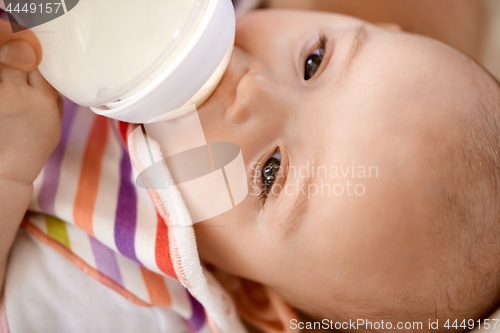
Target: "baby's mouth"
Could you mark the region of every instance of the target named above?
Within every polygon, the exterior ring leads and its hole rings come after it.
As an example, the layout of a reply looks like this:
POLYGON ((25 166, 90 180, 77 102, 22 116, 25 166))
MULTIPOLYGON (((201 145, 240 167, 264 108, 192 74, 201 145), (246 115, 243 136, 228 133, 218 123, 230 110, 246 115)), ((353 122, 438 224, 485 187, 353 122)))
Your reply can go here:
POLYGON ((215 112, 223 112, 233 104, 236 98, 236 94, 238 85, 241 80, 246 73, 249 65, 248 56, 241 48, 235 45, 228 67, 221 80, 221 81, 215 90, 205 103, 198 108, 198 111, 203 113, 208 112, 212 113, 215 112))

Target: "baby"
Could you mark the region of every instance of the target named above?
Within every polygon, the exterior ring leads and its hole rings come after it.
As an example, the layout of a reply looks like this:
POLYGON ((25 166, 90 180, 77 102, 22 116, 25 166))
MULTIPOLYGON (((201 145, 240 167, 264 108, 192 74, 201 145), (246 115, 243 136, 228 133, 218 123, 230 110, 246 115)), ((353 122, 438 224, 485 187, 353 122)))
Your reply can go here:
MULTIPOLYGON (((378 27, 354 18, 333 14, 278 10, 253 12, 238 19, 234 54, 223 80, 213 95, 198 111, 207 140, 233 142, 241 147, 246 165, 251 195, 229 212, 194 225, 200 254, 232 294, 239 310, 250 323, 267 331, 278 330, 276 317, 261 315, 260 310, 269 300, 266 295, 275 294, 297 309, 317 320, 347 321, 362 318, 394 322, 423 321, 425 331, 428 320, 478 319, 488 315, 497 308, 500 297, 500 263, 498 186, 500 179, 497 134, 499 130, 500 90, 497 82, 479 66, 458 51, 431 39, 378 27), (332 167, 338 168, 340 177, 331 174, 332 167)), ((7 253, 31 195, 31 184, 57 142, 60 124, 57 94, 36 71, 24 72, 2 68, 0 72, 0 209, 2 217, 0 237, 0 277, 4 277, 7 253)))
POLYGON ((200 254, 210 264, 232 275, 255 281, 274 290, 293 306, 316 318, 327 318, 339 321, 362 318, 394 321, 440 319, 475 319, 488 314, 500 298, 500 237, 498 196, 500 96, 498 84, 477 64, 452 48, 424 37, 382 29, 354 18, 331 14, 287 11, 256 11, 238 20, 234 56, 225 77, 216 92, 198 111, 208 141, 227 141, 236 143, 241 147, 253 187, 261 186, 261 195, 249 195, 244 202, 226 213, 195 225, 200 254), (350 172, 345 178, 352 184, 351 193, 343 178, 344 193, 340 196, 339 178, 330 177, 331 166, 355 166, 377 166, 378 174, 359 176, 350 172), (300 168, 308 165, 310 172, 298 172, 300 168))

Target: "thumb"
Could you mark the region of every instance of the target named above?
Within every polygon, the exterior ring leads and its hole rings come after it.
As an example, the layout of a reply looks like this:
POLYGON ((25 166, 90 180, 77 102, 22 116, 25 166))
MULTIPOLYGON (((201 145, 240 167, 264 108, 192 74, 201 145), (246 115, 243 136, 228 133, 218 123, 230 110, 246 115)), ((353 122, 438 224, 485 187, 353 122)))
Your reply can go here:
POLYGON ((42 49, 40 44, 33 32, 27 29, 19 32, 13 33, 12 28, 9 22, 4 20, 0 20, 0 68, 11 69, 26 71, 30 71, 38 67, 42 58, 42 49))

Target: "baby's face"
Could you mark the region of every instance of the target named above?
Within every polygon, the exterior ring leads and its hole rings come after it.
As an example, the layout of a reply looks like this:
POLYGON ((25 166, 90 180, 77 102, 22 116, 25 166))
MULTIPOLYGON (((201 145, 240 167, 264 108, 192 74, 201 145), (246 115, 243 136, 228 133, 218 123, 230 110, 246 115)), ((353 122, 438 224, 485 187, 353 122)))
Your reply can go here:
POLYGON ((426 302, 434 308, 432 293, 438 280, 431 269, 434 256, 447 253, 435 240, 442 234, 433 227, 439 212, 434 185, 440 182, 441 172, 432 157, 440 140, 455 138, 454 116, 470 90, 465 78, 474 66, 465 57, 441 44, 425 38, 383 29, 356 19, 335 14, 286 11, 256 11, 237 20, 236 45, 230 65, 219 87, 198 112, 208 141, 229 141, 241 146, 248 174, 250 193, 243 202, 228 212, 195 225, 200 254, 205 260, 229 273, 262 283, 277 290, 293 305, 308 309, 303 300, 315 300, 326 312, 342 315, 363 307, 387 312, 404 307, 409 313, 417 303, 426 302), (326 42, 324 51, 319 50, 319 35, 324 35, 326 42), (270 180, 262 182, 262 173, 270 180))

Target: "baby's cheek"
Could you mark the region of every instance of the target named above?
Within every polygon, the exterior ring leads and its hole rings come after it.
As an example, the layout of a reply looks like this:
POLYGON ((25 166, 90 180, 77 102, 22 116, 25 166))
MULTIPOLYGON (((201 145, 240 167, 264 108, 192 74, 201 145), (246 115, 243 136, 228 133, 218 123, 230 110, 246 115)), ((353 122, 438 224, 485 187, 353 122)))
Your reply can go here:
POLYGON ((224 217, 225 213, 215 217, 194 224, 195 234, 199 253, 201 258, 206 261, 219 268, 227 271, 231 270, 232 262, 237 261, 237 255, 240 251, 237 240, 242 237, 235 226, 231 226, 227 218, 224 217))

